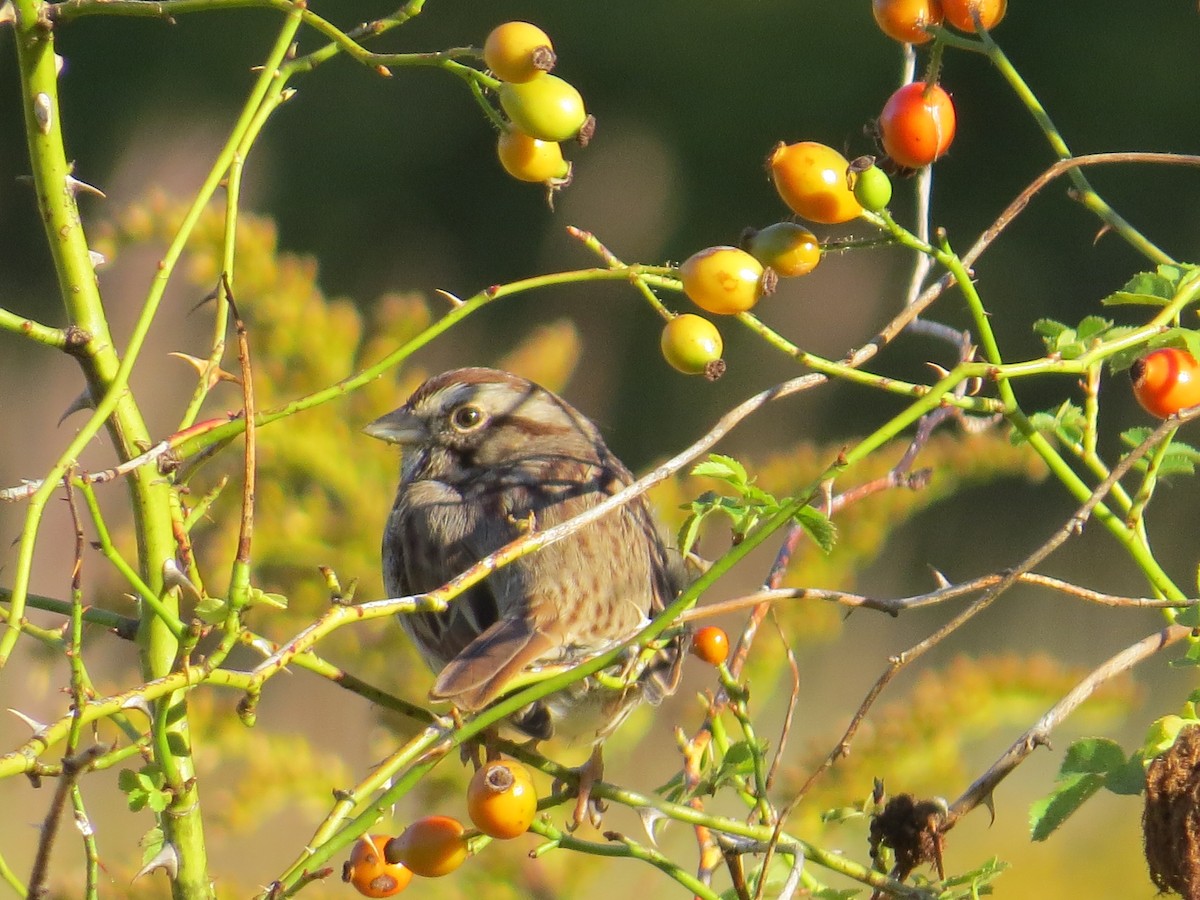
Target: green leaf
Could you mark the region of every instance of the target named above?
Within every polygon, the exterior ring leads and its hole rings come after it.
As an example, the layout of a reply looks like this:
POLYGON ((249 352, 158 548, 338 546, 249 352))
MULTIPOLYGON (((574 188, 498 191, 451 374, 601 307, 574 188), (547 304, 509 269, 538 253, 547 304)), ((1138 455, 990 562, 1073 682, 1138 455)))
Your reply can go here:
POLYGON ((1105 782, 1105 788, 1114 794, 1136 796, 1144 792, 1146 782, 1144 761, 1142 751, 1136 751, 1122 767, 1109 773, 1105 782))
POLYGON ((206 597, 195 606, 195 615, 206 624, 215 625, 222 623, 226 618, 228 610, 228 604, 225 599, 213 597, 206 597))
POLYGON ((756 754, 760 757, 766 752, 767 746, 766 741, 761 741, 756 745, 744 740, 731 744, 721 761, 719 769, 714 778, 715 786, 719 786, 732 777, 750 777, 753 773, 756 754))
POLYGON ((161 827, 155 826, 146 832, 139 841, 139 845, 142 849, 142 860, 143 864, 147 863, 156 856, 162 849, 164 842, 164 835, 161 827))
POLYGON ((1135 274, 1122 289, 1123 292, 1152 296, 1161 299, 1169 300, 1174 296, 1179 275, 1178 271, 1173 267, 1164 275, 1161 270, 1152 273, 1146 272, 1135 274))
POLYGON ((1153 428, 1139 426, 1127 429, 1120 433, 1120 441, 1131 448, 1137 447, 1149 437, 1153 430, 1153 428))
POLYGON ((815 508, 810 506, 804 506, 797 514, 795 519, 814 542, 823 552, 828 553, 832 551, 836 543, 837 537, 837 529, 833 522, 825 515, 815 508))
POLYGON ((1082 341, 1087 341, 1098 337, 1114 325, 1111 320, 1099 316, 1089 315, 1082 320, 1076 328, 1078 339, 1082 341))
POLYGON ((1032 806, 1030 812, 1031 840, 1043 841, 1061 825, 1088 799, 1098 791, 1103 784, 1105 777, 1095 774, 1077 774, 1063 779, 1057 788, 1050 795, 1035 802, 1032 806))
POLYGON ((691 475, 716 478, 737 485, 745 485, 748 480, 747 472, 740 462, 731 457, 711 453, 707 460, 696 465, 691 471, 691 475))
POLYGON ((248 601, 248 606, 252 607, 264 605, 280 610, 286 610, 288 607, 288 600, 285 595, 277 593, 266 592, 258 588, 251 588, 249 592, 248 601))
POLYGON ((977 868, 959 875, 948 876, 943 884, 947 887, 955 887, 961 885, 971 885, 975 896, 994 893, 989 883, 1009 868, 1010 864, 996 857, 992 857, 977 868))
POLYGON ((1166 306, 1170 298, 1164 298, 1154 294, 1140 293, 1124 291, 1117 291, 1102 299, 1101 304, 1105 306, 1112 306, 1135 305, 1161 307, 1166 306))
MULTIPOLYGON (((1029 416, 1030 423, 1037 432, 1055 437, 1060 441, 1071 444, 1077 444, 1081 441, 1086 424, 1086 417, 1082 408, 1070 401, 1065 401, 1053 411, 1044 411, 1036 412, 1029 416)), ((1024 434, 1014 429, 1009 437, 1014 446, 1023 443, 1026 439, 1024 434)))
POLYGON ((1126 763, 1126 754, 1116 742, 1107 738, 1089 738, 1076 741, 1068 748, 1060 769, 1060 775, 1079 774, 1103 774, 1117 770, 1126 763))
POLYGON ((1049 318, 1043 318, 1036 320, 1033 324, 1033 331, 1040 336, 1054 340, 1064 333, 1071 330, 1066 324, 1049 318))
POLYGON ((121 791, 128 794, 140 789, 142 786, 139 780, 139 773, 131 769, 123 769, 119 771, 118 780, 118 786, 121 791))
POLYGON ((1200 643, 1192 643, 1184 655, 1170 661, 1169 665, 1173 667, 1190 667, 1200 665, 1200 643))
POLYGON ((1200 627, 1200 607, 1194 604, 1193 605, 1181 608, 1177 614, 1176 619, 1176 624, 1188 627, 1195 628, 1200 627))
POLYGON ((156 813, 161 813, 167 808, 170 802, 170 795, 162 791, 152 791, 147 796, 147 804, 150 809, 156 813))

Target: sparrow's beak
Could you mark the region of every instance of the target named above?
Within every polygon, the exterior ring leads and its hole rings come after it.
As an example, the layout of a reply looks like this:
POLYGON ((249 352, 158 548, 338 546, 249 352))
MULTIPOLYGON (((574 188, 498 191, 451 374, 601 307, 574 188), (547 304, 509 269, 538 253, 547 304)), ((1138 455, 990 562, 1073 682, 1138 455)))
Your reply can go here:
POLYGON ((414 445, 427 443, 431 436, 425 423, 405 408, 401 407, 379 418, 365 426, 363 431, 368 435, 387 442, 402 445, 414 445))

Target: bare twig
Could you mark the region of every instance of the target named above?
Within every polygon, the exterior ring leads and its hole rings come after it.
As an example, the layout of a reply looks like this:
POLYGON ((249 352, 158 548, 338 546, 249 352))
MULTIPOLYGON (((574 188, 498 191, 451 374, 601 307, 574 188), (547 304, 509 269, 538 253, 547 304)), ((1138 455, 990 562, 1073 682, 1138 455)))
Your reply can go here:
POLYGON ((97 758, 109 750, 101 745, 94 745, 80 753, 64 758, 62 772, 42 827, 36 855, 30 878, 27 897, 33 900, 49 896, 49 889, 46 884, 50 855, 60 820, 69 796, 80 775, 87 771, 97 758))
POLYGON ((1022 735, 952 804, 945 818, 942 830, 947 830, 965 815, 990 798, 996 786, 1039 746, 1048 745, 1050 733, 1103 684, 1156 653, 1194 634, 1194 629, 1180 625, 1171 625, 1141 640, 1112 657, 1089 674, 1022 735))
MULTIPOLYGON (((836 603, 849 608, 871 609, 893 615, 946 602, 993 587, 1006 577, 1009 573, 993 573, 951 585, 941 580, 941 586, 929 592, 900 598, 878 598, 843 591, 811 588, 786 588, 762 591, 696 607, 681 614, 680 621, 691 622, 740 611, 765 603, 773 604, 794 600, 817 600, 836 603)), ((1120 596, 1097 591, 1060 579, 1027 571, 1017 576, 1017 582, 1050 589, 1089 602, 1114 608, 1147 609, 1185 608, 1200 604, 1200 599, 1194 598, 1182 601, 1168 599, 1120 596)))
MULTIPOLYGON (((869 711, 886 686, 899 671, 931 649, 986 608, 1035 566, 1039 564, 1073 535, 1080 532, 1096 507, 1119 480, 1153 447, 1178 426, 1179 418, 1171 417, 1165 421, 1121 461, 1093 491, 1087 500, 1070 519, 1019 564, 996 580, 981 597, 924 640, 890 659, 888 666, 873 685, 855 713, 841 739, 803 785, 793 803, 798 802, 809 790, 821 774, 849 751, 849 746, 869 711)), ((1200 414, 1200 410, 1193 410, 1188 417, 1200 414)))

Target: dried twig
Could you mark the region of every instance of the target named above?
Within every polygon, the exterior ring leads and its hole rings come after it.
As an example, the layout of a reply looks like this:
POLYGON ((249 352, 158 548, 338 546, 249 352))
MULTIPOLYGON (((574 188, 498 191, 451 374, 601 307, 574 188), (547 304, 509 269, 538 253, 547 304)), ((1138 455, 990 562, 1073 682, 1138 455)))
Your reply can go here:
POLYGON ((996 786, 1039 746, 1048 745, 1050 733, 1103 684, 1154 654, 1192 635, 1195 631, 1189 626, 1171 625, 1141 640, 1112 657, 1094 670, 1060 700, 1023 734, 951 805, 942 825, 942 831, 948 830, 960 819, 979 805, 989 800, 996 786))
MULTIPOLYGON (((1039 564, 1070 537, 1080 532, 1096 507, 1118 482, 1151 448, 1164 439, 1178 426, 1181 417, 1171 417, 1165 421, 1125 457, 1093 491, 1087 500, 1070 519, 1019 564, 1003 574, 987 589, 981 597, 924 640, 890 659, 888 666, 875 682, 853 716, 843 736, 801 788, 793 802, 798 802, 810 789, 820 775, 849 751, 849 746, 869 711, 886 686, 900 670, 923 655, 986 608, 1035 566, 1039 564)), ((1187 419, 1200 414, 1199 409, 1191 411, 1187 419)))

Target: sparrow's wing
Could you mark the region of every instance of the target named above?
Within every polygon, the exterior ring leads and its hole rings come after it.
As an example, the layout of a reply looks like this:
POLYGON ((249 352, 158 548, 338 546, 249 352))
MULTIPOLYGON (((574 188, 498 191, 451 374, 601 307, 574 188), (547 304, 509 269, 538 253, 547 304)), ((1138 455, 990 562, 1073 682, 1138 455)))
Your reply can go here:
POLYGON ((444 667, 430 693, 434 700, 449 700, 461 709, 474 710, 482 708, 502 694, 509 683, 527 667, 536 663, 542 657, 554 651, 557 643, 541 631, 526 617, 514 617, 499 620, 481 634, 444 667))

